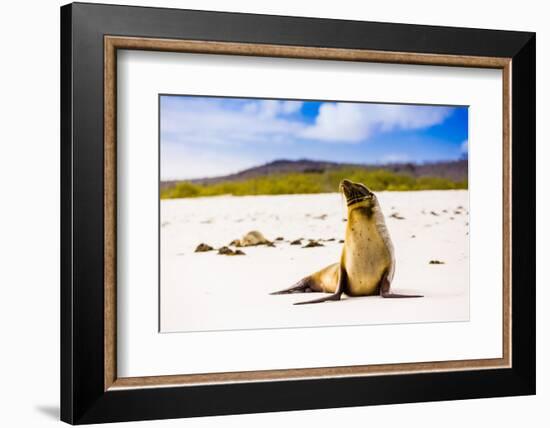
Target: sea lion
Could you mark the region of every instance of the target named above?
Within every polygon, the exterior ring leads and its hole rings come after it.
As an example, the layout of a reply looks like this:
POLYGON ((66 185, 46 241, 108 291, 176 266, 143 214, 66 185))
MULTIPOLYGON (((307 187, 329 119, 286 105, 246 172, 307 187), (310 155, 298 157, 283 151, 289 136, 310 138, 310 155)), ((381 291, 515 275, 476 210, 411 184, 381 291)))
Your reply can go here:
POLYGON ((273 243, 266 239, 262 233, 256 230, 253 230, 244 235, 241 240, 237 239, 234 240, 228 245, 232 245, 238 247, 243 247, 263 245, 269 245, 273 243))
POLYGON ((395 259, 393 245, 379 204, 376 195, 361 183, 355 183, 349 180, 343 180, 340 184, 340 188, 346 199, 348 210, 348 218, 343 249, 339 263, 334 263, 315 273, 304 278, 291 287, 271 294, 283 294, 301 292, 319 292, 332 293, 330 296, 294 304, 306 304, 340 300, 343 293, 349 296, 364 296, 379 295, 385 298, 423 297, 419 295, 407 295, 391 293, 390 287, 395 271, 395 259))

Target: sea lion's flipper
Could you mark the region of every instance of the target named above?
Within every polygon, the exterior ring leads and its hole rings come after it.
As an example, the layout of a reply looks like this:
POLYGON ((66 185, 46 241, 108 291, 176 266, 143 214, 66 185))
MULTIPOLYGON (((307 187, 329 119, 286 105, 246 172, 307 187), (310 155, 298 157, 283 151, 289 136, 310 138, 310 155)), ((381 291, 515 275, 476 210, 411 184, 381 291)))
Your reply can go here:
POLYGON ((270 293, 270 295, 275 295, 295 293, 303 293, 307 292, 314 291, 311 287, 311 277, 309 276, 304 278, 292 286, 288 288, 270 293))
POLYGON ((392 293, 390 290, 390 282, 387 276, 387 273, 384 273, 380 285, 380 296, 384 298, 417 298, 424 297, 421 295, 409 295, 392 293))
POLYGON ((341 299, 341 296, 344 292, 346 287, 347 281, 347 275, 345 270, 342 266, 340 263, 339 270, 339 275, 338 284, 335 293, 329 296, 316 299, 309 301, 297 302, 293 305, 300 305, 309 304, 320 303, 328 301, 337 301, 341 299))

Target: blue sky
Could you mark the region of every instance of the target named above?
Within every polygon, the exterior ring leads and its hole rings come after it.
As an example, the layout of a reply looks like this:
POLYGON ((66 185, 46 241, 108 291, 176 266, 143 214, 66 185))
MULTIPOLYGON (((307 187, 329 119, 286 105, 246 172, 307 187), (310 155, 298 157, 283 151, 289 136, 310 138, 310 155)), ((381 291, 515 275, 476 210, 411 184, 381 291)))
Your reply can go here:
POLYGON ((189 179, 224 175, 279 159, 306 159, 353 163, 424 162, 458 159, 467 154, 468 124, 468 107, 308 101, 161 95, 160 100, 161 179, 189 179))

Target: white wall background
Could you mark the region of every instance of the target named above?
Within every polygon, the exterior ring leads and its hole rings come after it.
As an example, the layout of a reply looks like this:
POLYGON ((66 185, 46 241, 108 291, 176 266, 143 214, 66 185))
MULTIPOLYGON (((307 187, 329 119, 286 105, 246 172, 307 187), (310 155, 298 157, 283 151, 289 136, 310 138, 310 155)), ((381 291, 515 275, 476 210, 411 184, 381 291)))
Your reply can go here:
MULTIPOLYGON (((59 6, 64 3, 57 0, 35 1, 5 2, 0 9, 1 52, 0 83, 0 195, 2 199, 0 214, 0 322, 2 335, 0 345, 0 402, 2 427, 41 427, 58 425, 59 387, 59 73, 59 6)), ((545 307, 550 293, 544 286, 549 280, 548 250, 543 241, 550 238, 550 227, 544 223, 550 204, 544 184, 550 183, 550 169, 544 166, 550 161, 549 133, 547 122, 550 112, 545 96, 549 96, 549 75, 550 29, 547 22, 548 14, 543 2, 532 0, 517 2, 466 0, 449 3, 433 0, 391 0, 384 2, 270 0, 262 2, 248 0, 172 0, 120 1, 127 4, 348 19, 537 31, 537 131, 538 225, 537 288, 538 396, 342 409, 338 409, 148 422, 139 425, 165 427, 242 427, 311 426, 388 426, 455 427, 487 425, 504 427, 529 426, 543 426, 549 419, 546 406, 550 401, 550 369, 547 364, 550 348, 550 318, 545 307)))

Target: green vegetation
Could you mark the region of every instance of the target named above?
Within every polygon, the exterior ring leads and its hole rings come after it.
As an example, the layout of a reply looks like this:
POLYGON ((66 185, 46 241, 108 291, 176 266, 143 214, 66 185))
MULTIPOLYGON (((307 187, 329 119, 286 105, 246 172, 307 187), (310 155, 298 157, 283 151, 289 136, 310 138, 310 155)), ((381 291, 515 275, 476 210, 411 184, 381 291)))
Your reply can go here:
POLYGON ((435 177, 416 177, 409 175, 396 173, 386 170, 369 170, 357 168, 343 168, 322 172, 275 174, 238 181, 226 181, 209 184, 197 184, 189 182, 181 182, 173 186, 161 190, 161 199, 199 197, 229 194, 234 196, 257 195, 303 194, 337 192, 340 181, 345 178, 357 182, 363 183, 375 192, 384 190, 395 191, 428 190, 467 189, 468 184, 466 180, 458 182, 443 178, 435 177))

